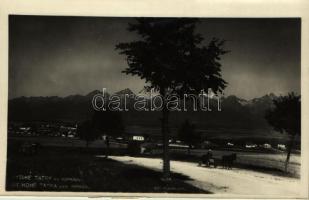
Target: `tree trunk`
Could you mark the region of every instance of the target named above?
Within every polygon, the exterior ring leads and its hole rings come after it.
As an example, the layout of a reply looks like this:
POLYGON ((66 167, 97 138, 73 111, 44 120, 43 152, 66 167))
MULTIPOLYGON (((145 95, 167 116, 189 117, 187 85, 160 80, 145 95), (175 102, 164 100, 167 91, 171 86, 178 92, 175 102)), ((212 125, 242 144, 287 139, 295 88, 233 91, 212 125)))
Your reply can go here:
POLYGON ((187 150, 189 155, 191 154, 191 147, 192 149, 191 145, 189 145, 187 150))
MULTIPOLYGON (((168 121, 168 117, 169 111, 166 106, 166 103, 165 96, 162 97, 164 97, 163 102, 162 114, 161 125, 163 141, 163 180, 167 180, 166 181, 170 180, 170 167, 169 148, 169 140, 168 121)), ((162 93, 165 94, 165 92, 162 93)))
POLYGON ((105 150, 105 158, 108 158, 109 152, 109 146, 107 146, 105 150))
POLYGON ((105 155, 105 156, 107 159, 110 152, 110 146, 109 141, 110 140, 106 141, 105 155))
POLYGON ((287 155, 285 163, 285 171, 287 174, 288 170, 288 165, 290 158, 291 151, 293 147, 294 142, 295 134, 292 134, 287 148, 287 155))

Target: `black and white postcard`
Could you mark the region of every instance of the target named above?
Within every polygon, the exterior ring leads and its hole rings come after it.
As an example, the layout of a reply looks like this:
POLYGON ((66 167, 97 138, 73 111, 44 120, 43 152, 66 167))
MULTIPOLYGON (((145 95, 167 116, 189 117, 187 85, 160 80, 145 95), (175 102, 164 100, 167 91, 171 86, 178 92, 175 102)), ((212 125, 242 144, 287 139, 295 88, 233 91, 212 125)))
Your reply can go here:
MULTIPOLYGON (((309 8, 307 3, 300 3, 287 9, 287 13, 277 13, 275 4, 271 9, 272 13, 266 10, 257 11, 253 9, 251 16, 240 9, 250 5, 241 3, 238 16, 231 7, 231 14, 226 14, 218 8, 221 4, 216 5, 216 15, 207 13, 209 4, 192 2, 193 10, 182 14, 175 9, 184 7, 176 4, 173 12, 156 13, 158 6, 146 13, 140 9, 131 13, 115 11, 113 16, 107 6, 100 12, 92 5, 77 3, 79 7, 73 8, 74 3, 67 5, 68 11, 56 3, 48 1, 47 5, 40 4, 32 10, 22 3, 9 7, 18 11, 7 10, 5 31, 6 41, 1 45, 6 66, 2 66, 1 83, 1 141, 3 153, 1 157, 1 172, 3 183, 0 188, 3 194, 47 195, 89 196, 93 195, 104 196, 138 196, 252 198, 308 198, 308 136, 305 128, 307 121, 304 117, 307 111, 305 84, 308 79, 308 58, 304 53, 308 44, 308 17, 304 15, 302 6, 309 8)), ((278 11, 284 10, 282 6, 278 6, 278 11)))

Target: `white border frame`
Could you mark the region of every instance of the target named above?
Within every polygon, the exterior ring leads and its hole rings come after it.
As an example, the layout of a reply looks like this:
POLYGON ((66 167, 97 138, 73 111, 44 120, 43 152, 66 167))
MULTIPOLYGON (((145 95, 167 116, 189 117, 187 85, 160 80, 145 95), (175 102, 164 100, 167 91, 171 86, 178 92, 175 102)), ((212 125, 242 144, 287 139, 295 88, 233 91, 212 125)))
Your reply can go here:
POLYGON ((269 17, 300 17, 302 21, 301 42, 302 40, 301 53, 301 83, 302 109, 301 172, 301 195, 294 198, 308 198, 308 152, 309 144, 308 135, 309 125, 308 121, 309 109, 308 83, 309 67, 309 13, 309 1, 305 0, 212 0, 197 0, 193 1, 183 0, 117 0, 35 0, 2 0, 0 3, 0 137, 0 195, 23 195, 46 196, 83 196, 100 197, 104 196, 131 197, 181 197, 196 198, 196 197, 227 198, 287 198, 283 196, 259 196, 221 195, 183 194, 134 193, 95 193, 91 192, 87 193, 79 192, 6 192, 5 188, 7 133, 7 111, 8 89, 8 14, 37 15, 90 16, 122 16, 129 17, 150 16, 173 17, 269 17))

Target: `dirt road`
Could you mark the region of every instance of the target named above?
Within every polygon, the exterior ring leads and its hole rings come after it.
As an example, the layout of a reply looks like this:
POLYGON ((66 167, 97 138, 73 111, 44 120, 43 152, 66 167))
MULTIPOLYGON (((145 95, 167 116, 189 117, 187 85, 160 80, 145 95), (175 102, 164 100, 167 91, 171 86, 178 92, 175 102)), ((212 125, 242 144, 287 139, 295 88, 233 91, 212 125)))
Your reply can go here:
MULTIPOLYGON (((300 180, 295 178, 291 178, 275 176, 268 174, 241 169, 225 170, 226 169, 200 167, 195 163, 176 161, 171 161, 171 170, 174 172, 181 173, 188 176, 193 180, 186 181, 199 188, 207 190, 216 194, 229 195, 229 197, 236 195, 236 196, 243 195, 262 195, 266 197, 280 197, 284 198, 291 197, 291 198, 299 196, 300 184, 300 180)), ((124 163, 135 164, 156 170, 161 170, 162 166, 162 159, 152 158, 129 157, 127 156, 120 157, 116 156, 111 156, 110 158, 124 163)))

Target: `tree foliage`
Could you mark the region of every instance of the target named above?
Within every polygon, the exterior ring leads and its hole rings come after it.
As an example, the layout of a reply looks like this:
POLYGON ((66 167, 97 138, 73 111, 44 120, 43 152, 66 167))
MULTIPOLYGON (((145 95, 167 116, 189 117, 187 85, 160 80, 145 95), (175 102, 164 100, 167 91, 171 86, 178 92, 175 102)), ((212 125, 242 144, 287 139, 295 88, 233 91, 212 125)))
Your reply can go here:
POLYGON ((85 140, 87 143, 87 147, 90 141, 91 142, 97 139, 104 134, 111 136, 122 134, 124 127, 121 115, 117 112, 107 111, 96 111, 93 116, 91 120, 87 120, 80 123, 79 124, 77 130, 77 135, 81 140, 85 140))
POLYGON ((91 120, 87 120, 78 124, 77 131, 77 135, 81 140, 85 140, 86 141, 86 145, 88 148, 88 144, 93 141, 99 137, 99 132, 95 130, 93 126, 93 122, 91 120))
POLYGON ((204 45, 204 39, 201 34, 195 33, 196 26, 198 19, 182 19, 138 18, 136 24, 129 24, 128 30, 131 32, 137 32, 141 38, 140 40, 126 43, 121 43, 116 46, 120 53, 126 55, 128 66, 123 72, 127 74, 136 75, 145 80, 148 84, 145 88, 148 90, 153 89, 162 93, 162 88, 166 89, 169 93, 176 93, 180 94, 188 92, 200 92, 200 90, 210 88, 215 92, 222 92, 227 83, 221 77, 221 64, 219 63, 221 56, 228 52, 222 49, 225 41, 214 38, 206 45, 204 45))
POLYGON ((178 138, 182 141, 189 145, 189 148, 192 148, 192 146, 198 144, 200 142, 201 138, 200 133, 199 135, 196 131, 196 128, 194 124, 190 123, 190 121, 189 120, 185 120, 181 126, 178 131, 178 138))
POLYGON ((286 96, 282 96, 277 99, 273 99, 274 107, 274 108, 267 111, 265 117, 269 124, 274 127, 274 129, 282 133, 285 132, 291 135, 295 135, 300 134, 301 130, 301 107, 300 96, 293 93, 291 93, 286 96))
POLYGON ((121 113, 113 111, 105 110, 107 111, 95 111, 95 112, 92 119, 94 127, 99 130, 103 133, 110 136, 120 135, 123 133, 124 127, 123 119, 122 118, 121 113))

